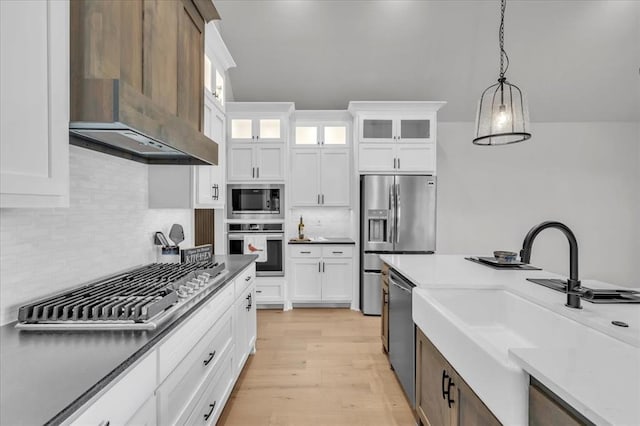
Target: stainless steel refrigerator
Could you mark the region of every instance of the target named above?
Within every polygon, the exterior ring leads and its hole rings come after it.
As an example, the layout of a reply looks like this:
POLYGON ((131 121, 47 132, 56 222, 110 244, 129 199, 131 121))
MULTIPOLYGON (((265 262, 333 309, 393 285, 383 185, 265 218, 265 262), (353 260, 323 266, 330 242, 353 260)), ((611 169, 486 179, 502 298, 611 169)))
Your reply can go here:
POLYGON ((435 252, 436 209, 436 176, 412 175, 363 175, 360 182, 361 190, 360 246, 361 250, 360 303, 362 312, 367 315, 380 315, 382 306, 381 277, 382 262, 379 254, 429 254, 435 252))

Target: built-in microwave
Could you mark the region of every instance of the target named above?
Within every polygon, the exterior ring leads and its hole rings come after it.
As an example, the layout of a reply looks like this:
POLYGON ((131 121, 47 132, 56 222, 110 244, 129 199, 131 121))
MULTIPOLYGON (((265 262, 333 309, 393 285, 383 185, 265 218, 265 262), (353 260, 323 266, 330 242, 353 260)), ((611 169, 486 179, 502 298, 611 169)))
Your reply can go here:
POLYGON ((230 184, 227 188, 227 197, 228 201, 227 214, 228 219, 246 219, 250 220, 261 219, 284 219, 284 185, 280 184, 230 184))

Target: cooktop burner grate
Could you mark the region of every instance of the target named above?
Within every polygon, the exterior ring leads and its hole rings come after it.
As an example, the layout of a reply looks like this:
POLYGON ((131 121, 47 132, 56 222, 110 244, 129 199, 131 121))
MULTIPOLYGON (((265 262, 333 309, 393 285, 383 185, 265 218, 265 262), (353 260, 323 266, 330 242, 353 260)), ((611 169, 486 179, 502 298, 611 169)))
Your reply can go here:
POLYGON ((103 280, 49 297, 21 307, 18 313, 18 320, 22 323, 42 323, 94 321, 112 321, 145 322, 177 303, 181 297, 180 289, 184 284, 204 273, 214 278, 223 272, 226 264, 208 261, 181 264, 155 263, 103 280))

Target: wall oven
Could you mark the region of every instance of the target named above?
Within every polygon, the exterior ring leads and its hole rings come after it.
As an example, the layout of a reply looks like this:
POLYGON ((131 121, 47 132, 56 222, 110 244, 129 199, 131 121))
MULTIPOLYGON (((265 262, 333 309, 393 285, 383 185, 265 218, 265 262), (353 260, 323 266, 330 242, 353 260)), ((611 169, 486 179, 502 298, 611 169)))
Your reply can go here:
POLYGON ((251 220, 278 219, 284 219, 284 185, 280 184, 229 184, 227 194, 228 200, 227 215, 228 219, 247 219, 251 220))
POLYGON ((245 236, 249 236, 264 235, 266 240, 267 260, 264 262, 256 262, 256 276, 284 276, 284 232, 282 223, 257 224, 241 223, 236 224, 228 224, 228 254, 243 254, 244 240, 245 236))

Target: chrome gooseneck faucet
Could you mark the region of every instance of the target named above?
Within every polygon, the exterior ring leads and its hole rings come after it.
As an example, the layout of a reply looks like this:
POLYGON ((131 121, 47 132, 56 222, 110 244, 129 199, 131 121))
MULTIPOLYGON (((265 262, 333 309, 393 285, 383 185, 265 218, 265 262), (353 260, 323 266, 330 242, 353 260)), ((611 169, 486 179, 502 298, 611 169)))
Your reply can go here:
POLYGON ((553 221, 546 221, 534 226, 527 234, 523 242, 523 246, 520 252, 520 257, 522 262, 526 263, 530 263, 532 245, 534 240, 539 233, 545 229, 550 228, 555 228, 560 230, 567 237, 570 248, 570 275, 567 281, 567 301, 566 306, 577 309, 581 309, 581 300, 580 296, 581 284, 578 275, 578 246, 576 238, 572 231, 565 225, 559 222, 553 221))

